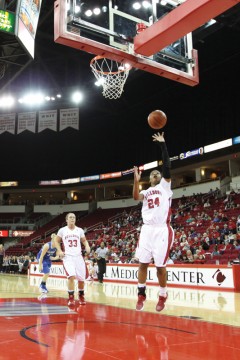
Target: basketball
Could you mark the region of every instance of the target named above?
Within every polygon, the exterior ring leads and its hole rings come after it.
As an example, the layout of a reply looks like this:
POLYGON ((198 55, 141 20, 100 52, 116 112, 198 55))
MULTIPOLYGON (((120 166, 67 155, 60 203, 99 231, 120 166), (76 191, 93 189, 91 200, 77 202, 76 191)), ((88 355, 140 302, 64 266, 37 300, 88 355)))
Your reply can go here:
POLYGON ((153 129, 160 129, 164 127, 167 121, 167 117, 165 113, 163 111, 159 110, 155 110, 150 113, 148 117, 148 122, 149 126, 153 129))

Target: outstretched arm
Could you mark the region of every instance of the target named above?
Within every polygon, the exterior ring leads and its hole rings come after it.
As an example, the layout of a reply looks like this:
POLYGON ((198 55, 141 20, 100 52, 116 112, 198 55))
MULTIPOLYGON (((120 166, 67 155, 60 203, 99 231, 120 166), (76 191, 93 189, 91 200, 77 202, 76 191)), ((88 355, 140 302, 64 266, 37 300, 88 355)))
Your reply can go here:
POLYGON ((133 194, 133 199, 136 200, 143 200, 143 195, 139 193, 139 182, 141 178, 141 172, 142 171, 138 172, 138 167, 135 166, 134 169, 134 177, 133 194))
POLYGON ((171 176, 170 172, 171 164, 167 148, 164 137, 164 131, 162 134, 158 133, 153 135, 153 141, 157 141, 161 147, 163 164, 162 169, 162 175, 164 179, 168 182, 172 181, 171 180, 171 176))

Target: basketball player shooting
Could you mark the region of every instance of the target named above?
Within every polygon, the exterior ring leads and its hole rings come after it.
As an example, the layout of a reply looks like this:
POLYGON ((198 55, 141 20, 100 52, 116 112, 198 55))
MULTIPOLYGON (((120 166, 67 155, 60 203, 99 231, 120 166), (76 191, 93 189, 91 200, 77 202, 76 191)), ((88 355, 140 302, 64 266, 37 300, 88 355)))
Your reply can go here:
POLYGON ((136 256, 139 260, 138 279, 138 300, 136 306, 137 311, 143 310, 146 297, 146 288, 147 272, 149 264, 153 261, 157 269, 157 276, 160 287, 158 301, 155 310, 159 312, 164 309, 167 298, 167 283, 166 264, 174 238, 174 233, 170 223, 172 190, 171 189, 170 160, 164 137, 164 133, 157 133, 152 136, 154 141, 160 145, 163 163, 162 168, 162 176, 158 170, 153 170, 150 174, 150 187, 146 190, 139 191, 139 182, 141 178, 141 172, 138 172, 138 168, 134 166, 134 176, 133 199, 143 201, 142 210, 143 225, 142 227, 136 252, 136 256))

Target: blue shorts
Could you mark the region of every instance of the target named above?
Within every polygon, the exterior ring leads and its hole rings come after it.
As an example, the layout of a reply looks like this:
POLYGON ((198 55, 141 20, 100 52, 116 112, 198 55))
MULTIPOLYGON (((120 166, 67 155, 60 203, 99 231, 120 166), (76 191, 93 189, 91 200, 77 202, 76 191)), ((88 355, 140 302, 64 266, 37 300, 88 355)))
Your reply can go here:
POLYGON ((47 261, 43 261, 42 266, 43 264, 43 268, 41 272, 41 273, 48 274, 50 273, 51 266, 51 262, 47 261))

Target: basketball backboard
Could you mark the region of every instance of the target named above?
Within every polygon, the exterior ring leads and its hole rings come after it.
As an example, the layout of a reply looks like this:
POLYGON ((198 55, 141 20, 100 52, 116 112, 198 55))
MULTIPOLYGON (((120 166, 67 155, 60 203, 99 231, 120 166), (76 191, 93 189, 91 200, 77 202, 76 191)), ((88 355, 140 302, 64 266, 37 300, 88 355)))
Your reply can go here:
POLYGON ((193 49, 191 32, 212 18, 232 7, 240 0, 226 0, 222 1, 216 0, 151 0, 145 1, 127 0, 56 0, 54 11, 54 30, 55 42, 123 63, 128 64, 133 67, 191 86, 197 85, 199 81, 198 60, 197 51, 193 49))
MULTIPOLYGON (((191 33, 180 39, 177 39, 171 44, 149 56, 137 54, 134 49, 134 38, 147 28, 171 11, 176 7, 168 3, 164 6, 156 1, 137 2, 133 0, 122 0, 118 1, 114 0, 89 1, 71 0, 57 0, 55 3, 55 41, 96 55, 100 55, 120 62, 124 61, 133 67, 193 86, 198 84, 198 72, 197 51, 193 50, 191 33), (135 4, 141 4, 140 10, 135 4)), ((178 1, 171 1, 172 4, 178 4, 178 1)))

